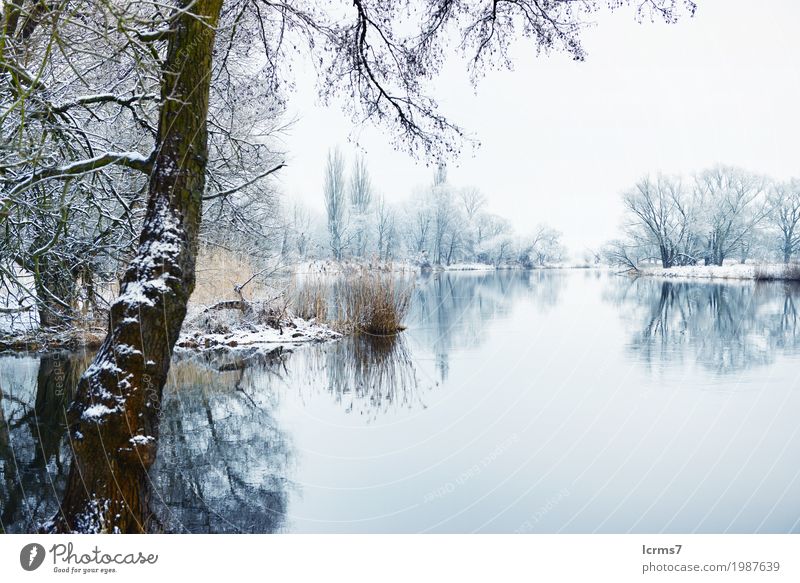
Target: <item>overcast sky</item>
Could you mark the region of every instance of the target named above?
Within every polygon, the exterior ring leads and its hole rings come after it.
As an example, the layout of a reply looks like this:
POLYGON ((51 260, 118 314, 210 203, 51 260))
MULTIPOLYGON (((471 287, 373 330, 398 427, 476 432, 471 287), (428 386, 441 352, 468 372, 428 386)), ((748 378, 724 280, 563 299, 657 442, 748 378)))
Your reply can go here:
MULTIPOLYGON (((448 166, 449 181, 456 186, 476 186, 488 197, 490 211, 506 216, 521 233, 544 221, 561 230, 573 254, 614 237, 621 218, 620 193, 646 172, 689 173, 716 163, 734 164, 783 179, 800 174, 800 38, 797 33, 800 11, 798 0, 699 0, 696 16, 674 25, 637 23, 630 9, 602 13, 583 37, 589 58, 580 64, 561 54, 537 57, 529 44, 520 43, 515 52, 515 71, 489 72, 474 91, 463 68, 453 63, 437 83, 436 94, 443 112, 479 139, 482 146, 448 166)), ((289 165, 280 178, 285 193, 321 210, 324 161, 328 148, 339 143, 351 160, 355 151, 347 136, 355 137, 364 148, 375 186, 391 201, 405 200, 416 187, 429 183, 432 170, 405 154, 393 151, 384 135, 371 128, 354 129, 347 116, 336 109, 319 106, 310 77, 301 73, 288 111, 299 119, 285 138, 289 165)))

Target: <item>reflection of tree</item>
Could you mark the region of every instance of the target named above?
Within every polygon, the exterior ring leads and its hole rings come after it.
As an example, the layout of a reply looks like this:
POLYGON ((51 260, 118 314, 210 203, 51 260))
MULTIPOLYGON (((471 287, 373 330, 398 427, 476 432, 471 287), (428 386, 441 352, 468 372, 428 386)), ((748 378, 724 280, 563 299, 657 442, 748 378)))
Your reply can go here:
POLYGON ((2 379, 6 387, 0 386, 0 462, 3 478, 0 494, 2 509, 0 516, 0 529, 11 532, 33 532, 41 521, 57 513, 59 499, 65 483, 69 456, 65 436, 66 430, 65 409, 72 396, 79 372, 88 364, 88 357, 83 354, 76 355, 63 352, 55 352, 40 357, 36 376, 25 374, 31 363, 29 358, 4 357, 3 368, 14 380, 2 379))
POLYGON ((290 448, 286 437, 276 424, 272 414, 278 402, 268 377, 275 374, 276 361, 260 358, 254 353, 248 357, 232 356, 230 366, 223 365, 216 369, 202 368, 194 362, 179 362, 173 365, 174 376, 165 393, 158 457, 152 473, 155 505, 159 510, 163 526, 167 531, 219 533, 242 532, 255 533, 274 532, 281 527, 286 510, 288 481, 286 477, 290 448))
MULTIPOLYGON (((168 531, 213 532, 272 532, 280 528, 286 507, 288 443, 271 416, 277 402, 263 376, 276 374, 276 359, 262 355, 237 353, 232 359, 213 358, 213 368, 194 362, 177 363, 165 394, 158 458, 151 475, 153 481, 152 494, 162 527, 168 531)), ((0 529, 10 532, 32 532, 58 511, 58 504, 65 485, 69 459, 64 413, 77 380, 77 374, 86 367, 89 356, 60 353, 41 356, 36 375, 35 359, 2 358, 0 381, 0 529)))
POLYGON ((413 335, 434 353, 441 381, 446 379, 449 367, 449 356, 455 350, 474 348, 483 343, 489 323, 509 316, 516 297, 523 295, 532 300, 539 308, 554 306, 564 283, 562 277, 551 270, 520 271, 516 270, 454 273, 442 272, 418 281, 408 321, 413 328, 413 335))
POLYGON ((690 356, 703 366, 725 373, 733 372, 754 366, 770 363, 774 358, 776 349, 799 347, 798 318, 795 300, 799 292, 797 286, 767 283, 753 284, 731 284, 661 281, 645 278, 639 278, 606 294, 606 298, 620 305, 624 315, 638 321, 639 330, 631 341, 631 347, 646 363, 678 361, 690 356))

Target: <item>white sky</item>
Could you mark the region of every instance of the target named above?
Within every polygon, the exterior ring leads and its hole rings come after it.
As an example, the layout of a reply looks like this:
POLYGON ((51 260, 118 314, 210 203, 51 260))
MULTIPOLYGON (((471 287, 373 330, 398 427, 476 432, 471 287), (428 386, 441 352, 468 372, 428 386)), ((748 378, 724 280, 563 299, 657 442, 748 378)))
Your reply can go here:
MULTIPOLYGON (((537 57, 529 44, 519 44, 514 71, 490 72, 473 91, 464 68, 451 66, 437 84, 436 94, 443 113, 475 135, 482 146, 448 166, 449 181, 456 186, 478 186, 488 198, 490 210, 509 218, 521 233, 544 221, 563 231, 566 245, 575 253, 615 236, 621 216, 620 193, 646 172, 688 173, 719 162, 737 165, 782 179, 800 175, 800 116, 796 115, 800 102, 800 3, 795 0, 699 0, 696 16, 674 25, 637 23, 630 8, 599 15, 597 25, 583 33, 587 62, 575 63, 562 54, 537 57)), ((351 159, 355 150, 346 138, 352 134, 364 148, 375 186, 391 201, 405 200, 417 186, 429 183, 432 170, 403 153, 393 151, 385 135, 371 128, 356 129, 339 109, 319 107, 310 76, 298 71, 297 91, 288 108, 298 120, 285 139, 289 165, 280 177, 285 194, 321 210, 324 161, 328 148, 339 143, 351 159)))

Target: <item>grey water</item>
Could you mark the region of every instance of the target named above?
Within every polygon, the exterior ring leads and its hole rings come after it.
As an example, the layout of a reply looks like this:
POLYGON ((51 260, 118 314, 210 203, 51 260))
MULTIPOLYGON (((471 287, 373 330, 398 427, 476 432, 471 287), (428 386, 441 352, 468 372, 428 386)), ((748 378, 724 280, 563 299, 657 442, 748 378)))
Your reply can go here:
MULTIPOLYGON (((211 353, 175 359, 165 393, 158 459, 152 473, 152 497, 166 530, 177 532, 501 532, 581 533, 674 532, 800 533, 800 288, 792 284, 631 279, 595 269, 442 273, 416 279, 407 330, 394 339, 361 337, 303 347, 280 359, 242 352, 235 356, 211 353)), ((63 411, 88 354, 0 355, 0 523, 6 532, 27 532, 56 512, 69 463, 63 411)))

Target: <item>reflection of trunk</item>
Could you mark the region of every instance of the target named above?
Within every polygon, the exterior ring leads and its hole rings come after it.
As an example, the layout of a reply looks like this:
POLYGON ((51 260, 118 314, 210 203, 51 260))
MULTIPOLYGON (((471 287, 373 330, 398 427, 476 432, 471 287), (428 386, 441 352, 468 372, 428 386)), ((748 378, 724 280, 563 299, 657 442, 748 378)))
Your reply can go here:
POLYGON ((207 156, 207 117, 213 43, 222 0, 182 0, 177 10, 163 68, 162 93, 156 157, 150 179, 148 205, 137 254, 122 280, 121 295, 111 307, 108 335, 81 381, 68 417, 74 453, 61 513, 49 526, 53 532, 145 532, 157 525, 150 509, 148 471, 155 459, 162 391, 169 367, 172 348, 178 337, 195 280, 195 261, 207 156))
POLYGON ((61 439, 66 428, 66 407, 73 390, 75 361, 66 354, 59 352, 41 357, 37 378, 37 390, 34 409, 35 413, 35 426, 32 432, 38 444, 35 455, 35 463, 46 464, 51 457, 55 456, 57 466, 61 467, 60 452, 61 439))
POLYGON ((5 534, 5 524, 11 524, 15 511, 19 504, 19 499, 14 495, 20 490, 17 486, 17 477, 16 464, 10 444, 9 428, 4 413, 2 405, 3 395, 2 387, 0 385, 0 459, 3 460, 3 478, 5 482, 4 490, 7 494, 7 499, 0 499, 2 503, 2 512, 0 512, 0 534, 5 534))

